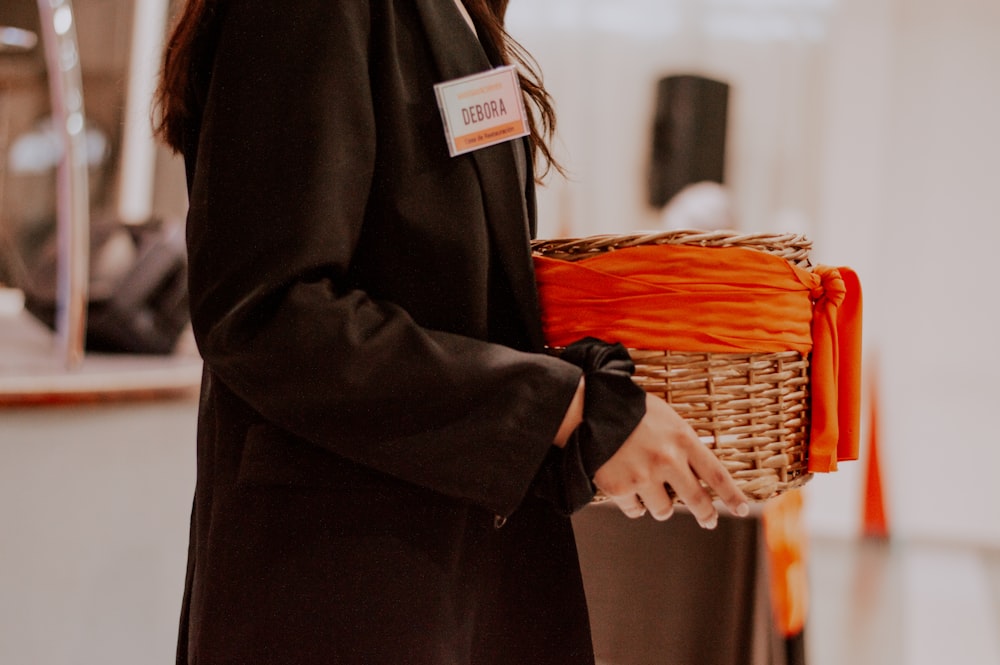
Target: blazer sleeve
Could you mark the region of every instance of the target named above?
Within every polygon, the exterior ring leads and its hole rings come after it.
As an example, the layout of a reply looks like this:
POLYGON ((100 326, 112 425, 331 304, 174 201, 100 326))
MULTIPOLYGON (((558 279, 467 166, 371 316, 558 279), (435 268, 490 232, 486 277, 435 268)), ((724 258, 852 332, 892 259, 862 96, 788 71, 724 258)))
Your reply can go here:
POLYGON ((459 335, 422 328, 401 308, 350 286, 348 272, 365 217, 375 161, 375 116, 369 79, 371 19, 369 3, 297 0, 294 10, 275 0, 245 0, 231 4, 222 25, 205 99, 190 185, 188 227, 192 321, 206 368, 267 421, 349 460, 447 495, 468 499, 500 514, 510 514, 523 498, 547 453, 579 379, 580 369, 544 354, 529 353, 459 335))

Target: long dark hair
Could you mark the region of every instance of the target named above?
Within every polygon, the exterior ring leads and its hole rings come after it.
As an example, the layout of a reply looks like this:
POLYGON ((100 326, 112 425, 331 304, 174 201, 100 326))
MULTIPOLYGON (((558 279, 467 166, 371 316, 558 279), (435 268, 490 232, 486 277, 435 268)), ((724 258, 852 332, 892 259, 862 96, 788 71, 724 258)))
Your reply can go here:
MULTIPOLYGON (((215 16, 224 0, 187 0, 176 19, 164 51, 162 70, 154 100, 157 115, 154 121, 157 136, 176 152, 182 149, 184 126, 196 111, 196 86, 193 77, 206 68, 203 36, 215 29, 215 16)), ((492 48, 501 62, 517 64, 522 91, 533 113, 529 113, 530 139, 533 157, 542 161, 539 179, 546 175, 550 167, 563 172, 548 146, 555 130, 556 118, 551 98, 544 87, 537 63, 524 48, 505 31, 504 24, 508 0, 462 0, 477 27, 481 39, 492 48)))

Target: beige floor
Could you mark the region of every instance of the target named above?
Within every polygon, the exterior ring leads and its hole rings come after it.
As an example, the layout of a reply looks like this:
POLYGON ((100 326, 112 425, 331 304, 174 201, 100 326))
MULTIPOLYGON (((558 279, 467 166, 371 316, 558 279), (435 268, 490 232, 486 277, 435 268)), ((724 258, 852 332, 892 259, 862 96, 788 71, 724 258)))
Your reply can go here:
POLYGON ((950 543, 854 542, 813 538, 811 558, 812 613, 808 631, 810 665, 883 665, 887 664, 926 665, 1000 665, 1000 552, 950 543))

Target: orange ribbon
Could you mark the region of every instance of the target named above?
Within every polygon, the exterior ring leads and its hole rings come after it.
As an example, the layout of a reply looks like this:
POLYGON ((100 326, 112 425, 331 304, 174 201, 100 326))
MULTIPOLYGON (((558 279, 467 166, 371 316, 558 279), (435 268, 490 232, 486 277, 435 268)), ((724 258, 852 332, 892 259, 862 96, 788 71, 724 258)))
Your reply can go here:
POLYGON ((535 255, 534 259, 546 342, 552 346, 564 346, 588 335, 636 349, 666 349, 685 352, 757 353, 793 350, 812 355, 812 415, 809 454, 809 471, 835 471, 838 460, 857 459, 860 410, 861 290, 856 274, 848 268, 818 267, 812 272, 796 267, 781 257, 745 248, 709 248, 680 245, 646 245, 603 253, 575 262, 535 255))
POLYGON ((803 496, 799 489, 779 495, 764 506, 762 515, 763 531, 767 555, 771 606, 777 627, 783 636, 790 638, 801 634, 806 624, 809 598, 808 569, 808 539, 803 518, 803 496))

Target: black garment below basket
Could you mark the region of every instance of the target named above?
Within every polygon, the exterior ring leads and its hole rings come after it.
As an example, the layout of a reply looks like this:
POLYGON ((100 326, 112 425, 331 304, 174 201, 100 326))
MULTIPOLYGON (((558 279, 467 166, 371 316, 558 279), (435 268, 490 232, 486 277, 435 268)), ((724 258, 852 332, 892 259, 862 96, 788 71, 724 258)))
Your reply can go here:
POLYGON ((598 665, 806 665, 803 637, 786 639, 779 633, 771 611, 764 539, 760 518, 736 518, 721 514, 716 530, 703 530, 689 514, 681 512, 664 523, 648 518, 630 520, 610 503, 592 505, 575 514, 573 519, 598 665))

